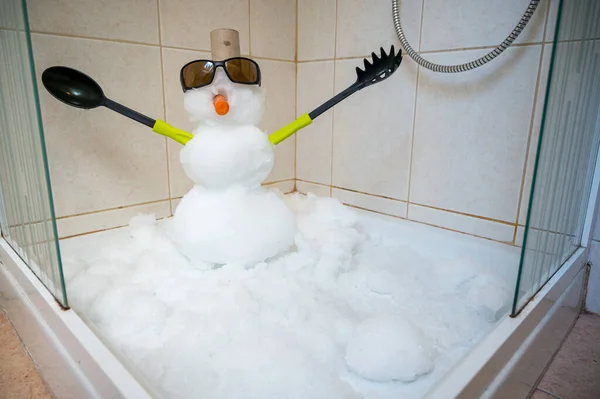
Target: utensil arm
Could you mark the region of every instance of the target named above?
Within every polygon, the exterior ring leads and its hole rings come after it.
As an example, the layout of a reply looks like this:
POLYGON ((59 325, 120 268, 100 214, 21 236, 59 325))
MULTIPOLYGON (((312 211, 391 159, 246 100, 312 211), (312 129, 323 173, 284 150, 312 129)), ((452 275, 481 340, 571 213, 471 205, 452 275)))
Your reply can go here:
POLYGON ((317 117, 348 97, 363 88, 364 86, 362 83, 356 82, 350 86, 327 101, 309 113, 311 120, 313 120, 317 117))
POLYGON ((156 121, 153 119, 129 108, 125 106, 115 102, 107 98, 103 105, 112 110, 145 125, 152 128, 154 127, 156 121))

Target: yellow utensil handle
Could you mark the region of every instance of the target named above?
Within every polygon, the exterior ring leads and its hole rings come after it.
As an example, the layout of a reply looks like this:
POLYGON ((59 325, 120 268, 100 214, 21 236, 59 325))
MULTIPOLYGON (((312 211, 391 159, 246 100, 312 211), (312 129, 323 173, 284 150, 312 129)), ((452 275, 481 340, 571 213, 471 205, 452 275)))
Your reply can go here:
POLYGON ((269 135, 269 141, 274 145, 278 144, 287 138, 291 136, 296 132, 301 129, 311 124, 312 120, 307 112, 296 119, 296 120, 280 129, 269 135))
POLYGON ((157 119, 152 129, 155 132, 162 135, 170 138, 181 144, 185 145, 187 142, 193 138, 193 135, 190 133, 174 127, 161 120, 157 119))

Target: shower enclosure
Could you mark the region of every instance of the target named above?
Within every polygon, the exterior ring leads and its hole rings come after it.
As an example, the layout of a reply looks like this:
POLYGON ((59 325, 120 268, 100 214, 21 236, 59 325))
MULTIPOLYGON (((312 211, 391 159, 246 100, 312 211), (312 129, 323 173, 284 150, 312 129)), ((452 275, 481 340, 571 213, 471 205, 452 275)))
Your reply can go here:
MULTIPOLYGON (((581 301, 590 228, 599 185, 600 109, 600 3, 592 0, 569 1, 542 1, 521 41, 496 60, 481 75, 431 75, 406 57, 389 85, 365 90, 277 149, 277 168, 265 185, 284 191, 332 197, 356 209, 366 229, 392 240, 499 269, 510 283, 511 298, 496 308, 491 325, 447 369, 427 386, 427 397, 507 397, 526 397, 569 328, 581 301), (463 118, 449 104, 462 102, 487 115, 507 114, 488 123, 490 130, 515 127, 502 121, 527 115, 524 132, 502 131, 503 139, 489 137, 474 113, 463 118), (410 134, 392 130, 379 108, 412 121, 410 134), (504 165, 492 164, 502 158, 519 162, 519 173, 503 177, 504 165), (496 96, 506 95, 499 88, 508 81, 514 96, 488 101, 486 90, 496 96), (463 185, 475 194, 457 199, 447 190, 463 185), (401 109, 370 107, 383 99, 403 104, 401 109), (456 135, 448 139, 435 134, 449 125, 456 135), (435 170, 427 165, 446 157, 448 163, 435 170), (378 214, 383 222, 371 222, 369 210, 378 214), (508 201, 493 201, 506 190, 508 201), (505 216, 505 208, 515 213, 513 220, 505 216), (485 169, 479 177, 471 172, 485 169), (479 183, 485 190, 471 189, 479 183)), ((101 237, 127 233, 127 220, 138 213, 151 213, 168 221, 189 184, 179 171, 177 146, 101 111, 77 112, 53 101, 39 86, 41 70, 54 64, 70 65, 93 72, 121 99, 186 129, 175 74, 186 61, 206 56, 205 38, 191 40, 181 19, 175 6, 164 0, 124 9, 121 16, 98 8, 81 24, 59 24, 61 16, 74 11, 23 0, 6 0, 0 4, 0 294, 21 285, 12 298, 23 297, 44 330, 70 354, 70 366, 81 382, 77 391, 138 397, 165 395, 75 303, 69 300, 69 281, 75 274, 76 259, 84 254, 96 257, 108 246, 101 237), (76 338, 78 347, 63 344, 66 335, 76 338), (109 80, 130 72, 131 82, 109 80), (108 19, 116 20, 112 30, 100 29, 108 19)), ((284 2, 250 0, 224 16, 218 6, 205 5, 204 14, 241 31, 243 53, 259 60, 270 97, 264 130, 274 131, 347 84, 354 65, 370 47, 397 43, 392 31, 391 3, 381 0, 368 13, 360 11, 366 2, 313 1, 303 0, 284 2), (356 37, 352 28, 364 13, 391 26, 374 40, 356 37), (282 32, 297 35, 288 44, 282 32)), ((408 38, 420 45, 417 51, 438 60, 463 61, 461 50, 469 57, 491 46, 482 42, 437 42, 426 35, 437 12, 418 0, 400 1, 400 17, 423 21, 421 27, 405 23, 408 38)), ((12 318, 10 304, 0 295, 0 302, 12 318)), ((41 369, 51 386, 59 379, 41 369)))

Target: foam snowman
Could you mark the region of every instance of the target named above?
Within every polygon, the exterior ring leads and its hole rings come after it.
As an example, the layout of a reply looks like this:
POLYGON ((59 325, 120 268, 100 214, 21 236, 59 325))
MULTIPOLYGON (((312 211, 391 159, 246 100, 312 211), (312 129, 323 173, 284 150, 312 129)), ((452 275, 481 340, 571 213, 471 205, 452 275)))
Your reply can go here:
MULTIPOLYGON (((274 165, 274 149, 266 133, 256 127, 262 116, 264 107, 264 90, 257 85, 232 83, 223 67, 217 67, 212 82, 202 87, 187 90, 184 95, 184 107, 195 124, 192 138, 181 151, 180 160, 184 171, 194 184, 193 188, 184 196, 175 212, 172 224, 172 233, 179 250, 192 261, 208 262, 218 264, 259 262, 286 251, 293 245, 297 227, 295 217, 284 201, 281 194, 262 187, 261 183, 268 177, 274 165)), ((218 30, 211 32, 212 57, 214 61, 239 56, 239 43, 236 30, 218 30)))

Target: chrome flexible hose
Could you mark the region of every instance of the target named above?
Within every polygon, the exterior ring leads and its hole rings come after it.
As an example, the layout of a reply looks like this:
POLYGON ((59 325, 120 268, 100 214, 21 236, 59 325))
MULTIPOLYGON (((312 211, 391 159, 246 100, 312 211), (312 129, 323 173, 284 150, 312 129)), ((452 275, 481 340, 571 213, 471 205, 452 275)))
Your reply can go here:
POLYGON ((477 68, 491 61, 507 49, 518 37, 530 21, 541 0, 531 0, 525 12, 516 26, 507 38, 499 45, 489 53, 474 61, 457 65, 442 65, 431 62, 423 58, 411 47, 406 38, 400 21, 399 8, 399 0, 392 0, 393 17, 396 33, 407 55, 418 64, 423 67, 436 72, 447 73, 456 73, 463 72, 477 68))

